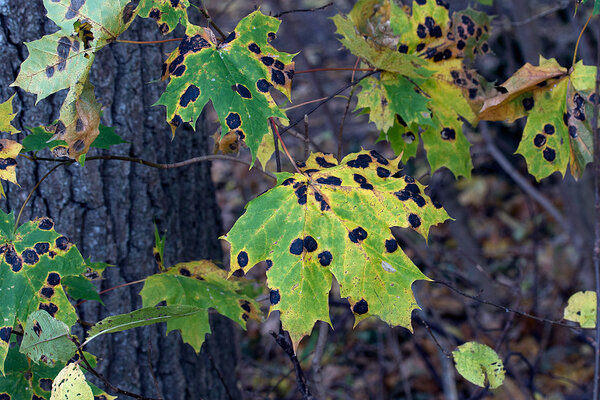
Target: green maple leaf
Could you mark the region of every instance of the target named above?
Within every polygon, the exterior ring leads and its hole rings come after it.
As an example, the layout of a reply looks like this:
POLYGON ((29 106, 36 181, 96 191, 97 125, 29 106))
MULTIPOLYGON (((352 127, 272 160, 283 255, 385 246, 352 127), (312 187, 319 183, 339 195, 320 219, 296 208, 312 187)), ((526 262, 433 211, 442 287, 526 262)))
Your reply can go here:
POLYGON ((462 132, 463 121, 474 122, 476 117, 473 110, 480 107, 480 99, 483 95, 482 80, 474 72, 465 68, 462 59, 490 51, 486 41, 489 36, 490 19, 485 14, 469 9, 449 15, 448 6, 442 1, 426 0, 413 3, 411 15, 389 0, 360 0, 347 17, 337 15, 334 19, 343 44, 351 51, 382 71, 380 79, 371 77, 361 83, 362 89, 358 96, 357 109, 363 109, 381 132, 380 140, 389 140, 397 154, 402 154, 405 161, 416 154, 420 136, 423 141, 432 170, 446 166, 457 176, 469 176, 472 166, 468 142, 462 132))
POLYGON ((248 296, 249 291, 248 284, 242 280, 226 280, 227 273, 208 260, 201 260, 192 262, 177 264, 163 273, 156 274, 146 278, 143 289, 140 293, 143 303, 143 307, 151 307, 165 300, 168 306, 183 305, 205 310, 201 312, 196 312, 191 316, 172 319, 167 322, 167 333, 173 330, 180 330, 183 340, 199 352, 205 339, 206 334, 210 332, 208 311, 210 307, 245 328, 247 319, 261 320, 260 307, 258 303, 248 296))
POLYGON ((99 116, 100 106, 96 101, 88 76, 97 51, 114 40, 129 27, 137 13, 132 2, 127 0, 116 0, 108 6, 102 0, 44 0, 48 17, 60 27, 59 31, 32 42, 26 43, 29 54, 28 58, 23 62, 16 80, 12 84, 37 95, 38 102, 46 97, 63 89, 70 89, 61 109, 60 119, 55 129, 56 139, 65 139, 69 146, 69 157, 76 159, 86 152, 98 134, 99 116))
POLYGON ((13 94, 8 100, 0 104, 0 132, 7 132, 11 134, 17 133, 20 131, 13 126, 12 126, 11 122, 14 118, 16 114, 13 112, 13 108, 12 104, 15 94, 13 94))
POLYGON ((272 86, 280 90, 289 97, 294 69, 293 54, 279 52, 269 44, 270 39, 274 38, 280 22, 276 19, 255 11, 240 21, 235 29, 224 42, 217 44, 213 34, 208 28, 203 28, 189 24, 184 38, 177 49, 168 57, 163 69, 163 80, 170 76, 170 81, 165 91, 157 103, 166 107, 167 118, 173 130, 183 122, 188 122, 193 126, 207 102, 211 100, 222 126, 222 136, 233 130, 246 142, 252 153, 254 160, 263 137, 269 132, 268 119, 274 116, 287 123, 287 118, 275 103, 269 92, 272 86))
POLYGON ((188 24, 187 8, 191 5, 188 0, 143 0, 138 7, 138 16, 145 18, 151 18, 155 20, 159 27, 160 32, 166 35, 176 28, 178 24, 182 24, 186 28, 188 24))
POLYGON ((534 66, 528 63, 501 85, 505 92, 485 101, 479 115, 480 120, 502 121, 510 121, 527 116, 527 122, 517 152, 525 157, 529 172, 538 180, 546 177, 557 171, 564 175, 568 165, 573 176, 578 179, 583 173, 586 164, 593 160, 593 138, 591 124, 595 85, 596 66, 584 66, 581 60, 570 71, 560 66, 556 60, 540 58, 539 66, 534 66))
POLYGON ((369 316, 377 316, 391 325, 398 325, 410 329, 411 311, 418 308, 411 287, 414 280, 428 280, 399 247, 389 228, 394 226, 411 228, 426 237, 431 226, 442 222, 449 217, 444 210, 435 206, 424 193, 424 187, 399 169, 399 159, 387 160, 376 152, 365 150, 345 157, 340 164, 330 155, 312 154, 302 168, 303 174, 278 173, 278 185, 249 203, 246 211, 224 238, 231 244, 231 273, 238 269, 249 270, 259 261, 266 261, 269 267, 267 275, 272 311, 280 310, 283 327, 288 330, 295 345, 309 333, 318 319, 329 323, 328 295, 333 277, 339 282, 342 297, 347 297, 354 313, 356 323, 369 316))
POLYGON ((70 243, 68 239, 55 231, 53 222, 48 218, 40 218, 23 224, 14 232, 14 215, 0 211, 0 278, 2 293, 2 301, 0 305, 0 313, 3 319, 0 323, 0 372, 4 373, 4 361, 8 352, 10 336, 13 328, 26 322, 29 314, 37 310, 45 310, 52 316, 71 326, 76 322, 77 318, 75 311, 66 296, 61 283, 63 277, 85 273, 85 265, 82 257, 76 247, 70 243))

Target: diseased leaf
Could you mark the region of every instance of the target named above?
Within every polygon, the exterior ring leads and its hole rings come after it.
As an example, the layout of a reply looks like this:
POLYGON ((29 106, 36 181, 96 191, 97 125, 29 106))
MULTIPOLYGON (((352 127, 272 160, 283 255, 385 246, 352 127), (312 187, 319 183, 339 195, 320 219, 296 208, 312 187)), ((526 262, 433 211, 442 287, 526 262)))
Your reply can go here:
MULTIPOLYGON (((8 139, 0 139, 0 179, 6 180, 10 182, 18 185, 16 175, 16 169, 17 163, 16 159, 22 147, 21 143, 8 139)), ((0 198, 5 196, 4 189, 0 183, 0 198)))
POLYGON ((247 319, 261 320, 260 308, 259 304, 245 294, 249 285, 245 280, 226 280, 227 273, 208 260, 202 260, 178 264, 170 268, 165 272, 148 277, 140 294, 144 307, 151 307, 163 301, 169 306, 179 305, 202 309, 203 311, 187 317, 172 319, 167 322, 167 333, 173 330, 180 330, 183 340, 199 352, 205 339, 206 334, 210 332, 208 309, 212 308, 245 328, 247 319))
POLYGON ((168 58, 163 69, 163 79, 171 78, 167 88, 157 103, 166 106, 167 119, 174 131, 183 122, 187 122, 194 126, 197 119, 207 102, 211 100, 221 123, 223 136, 230 131, 235 131, 246 143, 250 149, 255 160, 259 146, 265 134, 269 132, 268 121, 269 117, 276 117, 287 123, 286 115, 278 108, 269 92, 272 86, 278 89, 289 97, 291 89, 291 81, 294 71, 293 54, 279 52, 269 44, 270 39, 274 38, 280 22, 276 19, 255 11, 240 21, 235 29, 224 42, 217 44, 210 30, 193 25, 188 25, 185 35, 179 46, 168 58))
POLYGON ((452 353, 453 355, 457 370, 465 379, 474 384, 484 388, 488 383, 490 388, 494 389, 502 385, 505 375, 505 370, 502 361, 498 356, 495 351, 486 345, 476 342, 468 342, 460 346, 452 353))
POLYGON ((0 132, 7 132, 11 134, 17 133, 20 131, 14 127, 11 123, 16 115, 13 111, 12 103, 16 93, 15 93, 6 101, 0 104, 0 132))
POLYGON ((155 20, 159 28, 160 32, 164 35, 168 34, 180 24, 186 28, 189 23, 187 13, 187 9, 190 4, 188 0, 178 0, 174 1, 170 0, 142 0, 138 8, 138 16, 145 18, 151 18, 155 20))
POLYGON ((596 324, 596 311, 597 303, 595 291, 582 291, 574 294, 569 298, 567 306, 564 311, 564 319, 579 323, 582 328, 595 328, 596 324))
POLYGON ((426 237, 430 227, 446 220, 448 216, 444 210, 435 206, 424 193, 424 187, 399 169, 399 159, 389 161, 376 152, 365 150, 345 157, 339 165, 333 156, 320 153, 312 154, 305 164, 301 164, 302 174, 279 173, 277 186, 250 202, 245 213, 224 238, 231 244, 231 274, 239 269, 247 271, 260 261, 266 261, 268 266, 267 276, 272 310, 280 311, 283 326, 290 334, 295 345, 310 332, 318 319, 329 323, 328 295, 333 277, 339 282, 342 297, 348 298, 357 323, 369 316, 378 316, 391 325, 398 325, 411 329, 410 320, 412 310, 419 308, 410 287, 414 281, 427 279, 400 248, 389 228, 394 226, 411 228, 426 237))
POLYGON ((500 87, 504 93, 486 100, 477 118, 482 120, 501 121, 510 121, 527 116, 527 122, 517 152, 525 157, 529 171, 538 181, 557 171, 564 175, 568 165, 574 178, 580 178, 587 164, 593 160, 593 137, 590 122, 594 97, 596 67, 583 65, 582 61, 578 62, 570 72, 561 67, 554 59, 547 60, 541 57, 538 67, 527 64, 520 69, 500 87))
POLYGON ((422 140, 433 172, 446 165, 456 176, 470 176, 472 166, 468 142, 462 132, 463 122, 475 123, 476 116, 474 111, 480 108, 485 91, 485 81, 473 71, 464 66, 463 59, 490 51, 486 41, 489 37, 490 19, 486 14, 469 9, 449 15, 447 3, 437 0, 426 0, 413 2, 412 15, 389 0, 359 0, 347 18, 337 15, 334 19, 343 44, 372 65, 383 70, 379 79, 371 77, 361 82, 362 89, 358 96, 357 109, 362 109, 370 114, 370 118, 382 132, 379 138, 389 140, 397 154, 403 154, 404 161, 415 155, 418 144, 418 133, 422 140), (398 59, 389 65, 381 60, 384 55, 398 59), (410 64, 408 71, 402 67, 410 64))
POLYGON ((85 272, 85 264, 78 250, 66 237, 61 235, 54 230, 54 223, 48 218, 40 218, 23 224, 14 232, 10 226, 15 227, 14 215, 0 211, 1 228, 0 239, 0 279, 3 288, 2 299, 0 303, 0 314, 3 318, 0 322, 0 372, 4 372, 4 361, 7 355, 10 335, 14 327, 27 321, 28 315, 37 310, 45 310, 53 317, 62 321, 69 327, 75 323, 77 318, 74 308, 67 299, 61 283, 62 277, 79 275, 85 272))
POLYGON ((42 362, 52 366, 57 362, 66 363, 75 353, 77 349, 76 345, 70 339, 70 328, 64 323, 54 318, 45 310, 38 310, 30 314, 25 325, 23 338, 20 348, 20 352, 26 355, 36 363, 42 362))
POLYGON ((101 0, 44 0, 48 17, 62 29, 57 32, 26 44, 29 52, 28 58, 22 63, 18 76, 12 86, 18 86, 25 90, 37 95, 38 102, 49 95, 68 88, 69 92, 61 108, 60 119, 55 127, 54 138, 66 141, 69 147, 68 156, 76 160, 89 149, 90 145, 98 135, 100 105, 96 101, 88 76, 97 51, 107 44, 115 40, 130 24, 137 12, 133 1, 117 0, 110 7, 106 7, 101 0))
POLYGON ((88 384, 78 364, 72 363, 64 367, 56 377, 52 385, 52 391, 50 400, 93 400, 94 396, 91 388, 88 384))

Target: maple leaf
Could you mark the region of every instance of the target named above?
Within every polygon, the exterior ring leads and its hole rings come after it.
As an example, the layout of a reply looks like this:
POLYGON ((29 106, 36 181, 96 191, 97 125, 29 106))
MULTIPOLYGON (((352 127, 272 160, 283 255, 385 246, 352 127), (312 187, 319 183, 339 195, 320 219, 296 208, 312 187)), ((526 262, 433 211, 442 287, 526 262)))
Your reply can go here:
POLYGON ((260 321, 261 317, 259 304, 248 296, 248 283, 241 280, 227 280, 227 273, 208 260, 202 260, 177 264, 164 272, 147 277, 140 293, 143 303, 143 307, 151 307, 163 301, 169 306, 177 305, 190 306, 204 310, 191 316, 168 320, 167 325, 167 333, 173 330, 180 330, 183 340, 199 352, 205 339, 206 334, 210 332, 208 309, 212 308, 245 328, 247 320, 251 318, 260 321))
POLYGON ((8 100, 0 104, 0 132, 7 132, 11 134, 17 133, 20 131, 14 127, 11 122, 16 115, 13 111, 12 103, 15 96, 14 93, 8 100))
POLYGON ((484 94, 483 81, 475 72, 466 68, 462 59, 490 51, 486 41, 489 36, 489 16, 469 9, 449 15, 447 3, 437 0, 414 1, 411 14, 388 0, 360 0, 347 17, 335 16, 334 21, 342 37, 341 42, 352 52, 383 71, 380 78, 371 77, 360 82, 362 89, 358 96, 357 108, 369 113, 371 120, 381 132, 380 140, 389 140, 397 154, 403 154, 404 161, 416 154, 420 136, 423 142, 432 171, 445 166, 458 176, 469 176, 472 166, 468 142, 462 132, 463 121, 474 122, 484 94))
POLYGON ((106 7, 101 0, 44 0, 48 17, 60 27, 59 31, 32 42, 26 43, 29 54, 28 58, 22 63, 18 76, 11 86, 17 86, 29 92, 37 95, 38 102, 46 97, 63 89, 70 89, 61 109, 61 118, 56 127, 56 138, 64 135, 69 147, 68 156, 76 159, 86 152, 98 133, 99 117, 95 116, 99 111, 100 105, 96 102, 88 76, 97 51, 114 40, 129 27, 137 12, 132 1, 118 0, 111 3, 111 7, 106 7))
POLYGON ((0 279, 4 291, 0 305, 0 314, 4 318, 0 323, 0 372, 4 373, 4 361, 8 352, 10 336, 13 328, 20 323, 24 324, 31 312, 38 310, 45 310, 52 316, 71 326, 76 322, 77 318, 75 311, 66 296, 61 283, 61 278, 85 273, 85 265, 81 255, 75 246, 70 243, 66 237, 61 235, 54 230, 54 223, 48 218, 40 218, 23 224, 14 232, 14 215, 0 211, 0 279))
POLYGON ((164 35, 168 34, 176 28, 178 24, 182 24, 186 28, 189 22, 188 20, 187 9, 190 5, 189 0, 143 0, 137 8, 139 17, 154 19, 159 27, 160 32, 164 35))
POLYGON ((399 159, 388 160, 375 151, 363 151, 346 156, 339 165, 333 156, 320 153, 312 154, 305 164, 301 164, 302 174, 279 173, 277 186, 248 203, 246 211, 223 238, 231 244, 231 274, 240 269, 246 272, 260 261, 267 261, 267 282, 270 289, 271 310, 280 310, 283 327, 288 330, 295 345, 306 335, 310 334, 315 321, 320 320, 330 323, 328 298, 333 276, 340 285, 341 296, 348 298, 357 323, 370 315, 377 316, 391 325, 399 325, 410 329, 411 311, 418 308, 410 286, 414 281, 427 279, 399 247, 389 228, 394 226, 411 228, 426 237, 431 226, 442 222, 449 217, 444 210, 436 207, 424 193, 424 187, 399 169, 399 159))
POLYGON ((560 66, 556 60, 540 57, 539 66, 534 66, 528 63, 521 68, 499 87, 503 93, 486 100, 478 116, 480 120, 501 121, 513 121, 527 115, 527 120, 522 139, 516 152, 524 156, 530 173, 538 180, 542 179, 557 171, 564 175, 568 165, 573 176, 577 179, 582 175, 586 164, 593 160, 593 137, 590 123, 595 95, 595 86, 596 66, 584 66, 581 60, 570 71, 560 66))
POLYGON ((271 87, 277 88, 289 97, 291 89, 291 81, 294 71, 293 54, 279 52, 269 44, 270 39, 274 38, 280 22, 276 19, 255 11, 240 21, 234 31, 221 43, 217 43, 210 29, 189 24, 184 37, 178 48, 170 55, 163 67, 163 79, 170 78, 170 82, 157 104, 166 106, 167 120, 170 124, 174 133, 177 126, 184 122, 188 122, 193 126, 207 102, 211 100, 222 126, 222 136, 234 130, 246 143, 255 159, 260 144, 265 134, 269 132, 268 121, 269 117, 278 117, 282 121, 287 122, 287 118, 275 103, 269 92, 271 87))

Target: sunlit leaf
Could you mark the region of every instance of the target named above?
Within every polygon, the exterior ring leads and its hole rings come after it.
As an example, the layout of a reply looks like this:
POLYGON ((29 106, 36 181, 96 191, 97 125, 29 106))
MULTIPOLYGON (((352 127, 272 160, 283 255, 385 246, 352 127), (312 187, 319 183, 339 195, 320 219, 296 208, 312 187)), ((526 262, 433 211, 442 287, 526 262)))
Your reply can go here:
POLYGON ((179 0, 175 1, 169 0, 142 0, 138 8, 138 16, 145 18, 151 18, 155 20, 161 33, 165 35, 169 33, 181 23, 185 28, 189 24, 187 13, 187 9, 190 5, 189 0, 179 0))
POLYGON ((14 93, 8 100, 0 104, 0 132, 7 132, 12 134, 20 132, 10 123, 16 115, 13 111, 12 103, 15 96, 14 93))
POLYGON ((467 380, 472 383, 481 387, 485 387, 488 383, 492 390, 502 385, 505 377, 505 370, 502 361, 498 356, 495 351, 486 345, 476 342, 468 342, 460 346, 452 353, 455 363, 457 371, 467 380))
POLYGON ((595 291, 582 291, 574 294, 569 298, 567 306, 564 311, 564 319, 579 323, 582 328, 595 328, 596 324, 596 312, 597 304, 595 291))
POLYGON ((78 364, 72 363, 64 367, 56 377, 53 382, 50 400, 93 400, 94 396, 91 388, 88 384, 78 364))

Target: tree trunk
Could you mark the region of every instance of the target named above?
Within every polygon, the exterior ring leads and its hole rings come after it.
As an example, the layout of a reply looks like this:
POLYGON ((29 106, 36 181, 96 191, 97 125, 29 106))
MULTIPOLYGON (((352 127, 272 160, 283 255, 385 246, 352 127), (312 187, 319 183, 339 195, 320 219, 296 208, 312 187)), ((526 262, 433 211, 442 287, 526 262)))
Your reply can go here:
MULTIPOLYGON (((220 259, 221 252, 217 238, 221 231, 221 223, 210 175, 210 163, 198 164, 174 170, 157 170, 137 164, 118 161, 88 161, 83 168, 77 164, 60 168, 43 182, 25 209, 21 222, 40 216, 48 216, 54 219, 57 231, 69 237, 85 257, 114 264, 118 267, 108 269, 102 289, 143 278, 157 272, 152 252, 154 241, 153 227, 154 221, 161 231, 167 230, 165 257, 167 264, 204 258, 220 259)), ((158 397, 148 363, 148 350, 151 345, 151 362, 163 396, 166 400, 239 398, 234 373, 237 356, 234 329, 231 323, 223 318, 212 318, 213 331, 199 356, 190 346, 182 343, 178 334, 172 333, 165 337, 165 326, 146 327, 106 336, 88 349, 101 359, 99 370, 116 386, 150 397, 158 397), (224 378, 229 394, 219 378, 216 367, 224 378)), ((116 146, 110 153, 138 157, 157 162, 174 162, 206 153, 209 147, 201 125, 197 133, 181 127, 173 141, 161 107, 152 107, 165 87, 164 83, 149 83, 160 78, 162 62, 174 45, 138 45, 114 43, 101 50, 96 57, 91 77, 97 97, 103 106, 103 123, 113 127, 129 143, 116 146)), ((27 56, 25 44, 57 29, 46 17, 42 1, 0 0, 0 52, 5 59, 0 65, 0 100, 5 101, 15 90, 7 86, 16 78, 20 64, 27 56)), ((50 123, 57 117, 64 93, 51 96, 35 106, 35 97, 18 89, 14 104, 18 114, 14 124, 21 129, 50 123)), ((95 322, 107 316, 130 311, 140 307, 139 284, 112 291, 103 296, 106 308, 89 301, 79 308, 81 320, 95 322)), ((3 182, 8 195, 2 209, 18 211, 32 187, 53 166, 53 162, 35 162, 19 159, 17 174, 21 188, 3 182)), ((161 38, 154 21, 137 19, 123 38, 135 40, 153 40, 161 38)))

